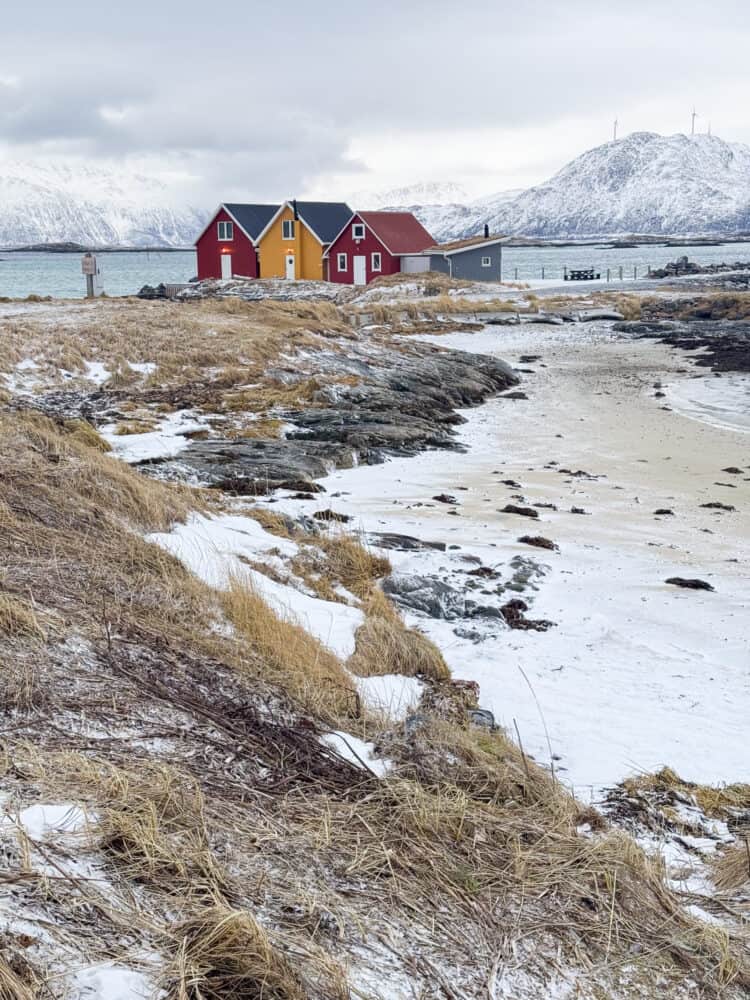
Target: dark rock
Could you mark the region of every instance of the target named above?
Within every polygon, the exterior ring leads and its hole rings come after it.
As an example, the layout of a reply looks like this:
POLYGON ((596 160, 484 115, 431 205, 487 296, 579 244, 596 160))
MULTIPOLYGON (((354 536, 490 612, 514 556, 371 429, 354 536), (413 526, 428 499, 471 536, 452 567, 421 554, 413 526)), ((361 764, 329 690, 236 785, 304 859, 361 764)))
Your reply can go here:
POLYGON ((572 506, 570 510, 572 514, 582 515, 586 515, 589 513, 585 509, 576 506, 572 506))
POLYGON ((500 398, 504 399, 517 400, 528 400, 528 396, 525 392, 518 390, 509 392, 503 393, 500 398))
POLYGON ((440 494, 431 498, 438 502, 446 504, 456 505, 458 502, 455 497, 447 494, 440 494))
POLYGON ((741 475, 743 471, 741 468, 735 466, 731 466, 720 470, 726 473, 731 474, 741 475))
POLYGON ((313 513, 312 516, 316 521, 327 522, 347 523, 353 519, 348 515, 336 512, 330 509, 324 509, 313 513))
POLYGON ((518 489, 522 489, 522 485, 511 479, 506 479, 501 481, 501 483, 511 488, 518 489))
POLYGON ((425 541, 412 536, 394 533, 382 533, 372 532, 369 536, 374 544, 385 549, 397 551, 412 551, 425 550, 446 551, 446 545, 442 542, 425 541))
POLYGON ((589 473, 587 471, 579 469, 574 471, 564 467, 557 469, 558 473, 567 475, 576 478, 583 478, 593 480, 600 478, 599 476, 589 473))
POLYGON ((737 509, 734 506, 716 501, 700 504, 701 508, 719 510, 729 512, 733 512, 737 509))
POLYGON ((558 509, 557 505, 553 503, 537 502, 533 506, 540 509, 547 509, 557 511, 558 509))
POLYGON ((502 614, 506 622, 512 629, 527 630, 546 631, 556 623, 546 620, 534 620, 525 618, 525 612, 529 610, 526 602, 519 598, 513 598, 504 605, 501 609, 502 614))
POLYGON ((714 591, 714 587, 706 581, 696 578, 690 578, 672 577, 664 581, 668 584, 683 588, 708 591, 714 591))
POLYGON ((535 519, 539 518, 539 512, 533 508, 511 504, 506 504, 505 507, 500 510, 501 513, 510 513, 535 519))
POLYGON ((497 579, 500 575, 490 567, 484 566, 480 566, 472 570, 466 572, 468 576, 486 579, 497 579))
POLYGON ((654 511, 654 516, 674 516, 674 510, 667 508, 659 508, 654 511))
MULTIPOLYGON (((495 358, 439 348, 413 341, 401 351, 363 339, 348 346, 346 355, 333 351, 315 356, 319 383, 313 405, 304 409, 286 410, 281 415, 296 427, 282 439, 209 440, 192 442, 177 458, 160 461, 160 476, 193 477, 199 483, 249 495, 264 495, 284 484, 293 483, 297 492, 315 492, 312 481, 329 473, 332 467, 350 467, 356 462, 371 464, 382 462, 389 455, 413 455, 430 448, 460 449, 455 439, 455 425, 464 422, 457 409, 477 405, 519 383, 509 366, 495 358), (338 376, 343 373, 357 376, 357 385, 326 384, 325 375, 338 376)), ((211 396, 210 386, 193 392, 192 406, 211 396)), ((287 371, 278 376, 288 384, 287 371)))
POLYGON ((311 500, 315 499, 314 494, 307 492, 299 492, 293 494, 289 499, 302 500, 311 500))
POLYGON ((492 730, 497 728, 494 715, 491 711, 482 709, 470 709, 468 712, 469 721, 474 725, 492 730))
POLYGON ((166 299, 168 298, 166 286, 162 283, 156 286, 144 285, 137 294, 138 298, 147 300, 166 299))
POLYGON ((536 536, 524 535, 519 538, 518 542, 532 546, 549 550, 556 551, 558 550, 558 545, 546 537, 540 536, 536 536))

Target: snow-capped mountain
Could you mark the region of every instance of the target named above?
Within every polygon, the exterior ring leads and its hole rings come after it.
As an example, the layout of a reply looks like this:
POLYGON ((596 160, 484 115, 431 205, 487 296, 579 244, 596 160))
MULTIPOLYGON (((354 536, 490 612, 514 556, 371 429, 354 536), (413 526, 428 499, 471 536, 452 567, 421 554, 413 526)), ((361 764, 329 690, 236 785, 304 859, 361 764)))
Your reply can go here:
POLYGON ((465 204, 470 200, 466 191, 461 185, 451 181, 427 181, 383 191, 359 191, 351 196, 350 203, 364 210, 407 208, 411 205, 436 206, 452 206, 465 204))
POLYGON ((470 205, 448 206, 420 205, 413 210, 438 240, 476 235, 486 222, 493 232, 552 238, 602 236, 621 234, 720 234, 750 230, 750 147, 706 135, 687 136, 679 134, 667 137, 642 131, 595 148, 577 157, 547 182, 516 195, 505 193, 476 201, 470 205))
MULTIPOLYGON (((640 132, 595 148, 574 159, 547 182, 522 192, 507 191, 471 202, 457 183, 432 181, 382 192, 361 192, 349 200, 357 208, 406 208, 413 211, 438 241, 479 234, 486 223, 491 231, 536 237, 568 238, 630 234, 724 234, 750 230, 750 147, 709 136, 662 135, 640 132)), ((205 209, 189 207, 182 178, 149 169, 137 170, 121 165, 96 165, 62 161, 39 164, 0 160, 0 246, 9 247, 37 243, 74 242, 89 245, 156 246, 191 246, 209 216, 205 209)))
POLYGON ((135 171, 122 167, 95 167, 87 164, 62 161, 40 164, 6 160, 0 162, 0 246, 8 247, 40 243, 74 242, 89 245, 156 246, 190 246, 206 222, 207 212, 190 207, 175 207, 174 187, 168 178, 135 171))

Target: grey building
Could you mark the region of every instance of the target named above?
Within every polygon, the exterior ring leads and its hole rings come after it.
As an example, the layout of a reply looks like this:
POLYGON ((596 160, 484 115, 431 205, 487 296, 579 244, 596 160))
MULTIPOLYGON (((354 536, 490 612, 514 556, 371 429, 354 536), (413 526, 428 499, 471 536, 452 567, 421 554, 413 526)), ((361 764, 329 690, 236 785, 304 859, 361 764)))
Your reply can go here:
POLYGON ((502 281, 502 247, 508 238, 497 236, 480 236, 433 246, 422 252, 429 260, 429 270, 441 272, 456 278, 477 281, 502 281))

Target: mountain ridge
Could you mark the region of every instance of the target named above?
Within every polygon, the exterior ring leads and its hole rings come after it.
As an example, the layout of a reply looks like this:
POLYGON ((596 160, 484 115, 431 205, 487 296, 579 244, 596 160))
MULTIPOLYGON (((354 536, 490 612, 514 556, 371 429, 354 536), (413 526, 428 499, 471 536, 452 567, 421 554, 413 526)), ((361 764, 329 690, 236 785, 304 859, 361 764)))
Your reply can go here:
MULTIPOLYGON (((486 224, 493 233, 552 239, 610 238, 639 233, 655 236, 726 235, 750 230, 750 147, 713 136, 660 135, 652 132, 636 132, 585 151, 543 183, 521 191, 504 191, 470 201, 461 186, 451 181, 427 181, 382 192, 361 193, 351 199, 356 208, 411 209, 438 242, 478 235, 486 224)), ((210 216, 210 210, 181 202, 182 179, 156 170, 65 162, 28 163, 0 160, 0 245, 9 249, 20 246, 69 242, 94 247, 191 247, 210 216)))
POLYGON ((637 132, 590 149, 568 163, 550 179, 513 197, 502 192, 449 212, 445 206, 417 205, 412 208, 425 226, 432 222, 436 239, 452 239, 475 235, 486 223, 493 232, 542 238, 588 238, 620 236, 635 233, 655 235, 723 235, 750 229, 750 147, 707 135, 686 136, 682 134, 664 136, 650 132, 637 132))

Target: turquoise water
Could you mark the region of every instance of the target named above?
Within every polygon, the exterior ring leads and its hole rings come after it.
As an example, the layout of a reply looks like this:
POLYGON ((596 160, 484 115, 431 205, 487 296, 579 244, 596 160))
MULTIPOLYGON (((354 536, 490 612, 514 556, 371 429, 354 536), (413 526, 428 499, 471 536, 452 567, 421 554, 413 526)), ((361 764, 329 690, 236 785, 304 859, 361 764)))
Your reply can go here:
MULTIPOLYGON (((608 268, 613 282, 619 281, 619 268, 623 269, 623 280, 632 280, 635 272, 638 278, 645 278, 648 267, 659 268, 683 255, 700 264, 750 261, 750 243, 728 243, 714 247, 686 245, 682 247, 644 246, 616 249, 600 246, 565 247, 509 247, 503 251, 503 276, 505 280, 553 280, 562 280, 565 268, 578 269, 593 267, 605 278, 608 268)), ((85 295, 85 279, 81 272, 81 255, 76 253, 55 254, 32 252, 16 253, 0 252, 0 297, 22 298, 31 295, 78 298, 85 295)), ((196 259, 194 251, 162 252, 104 252, 97 255, 104 291, 111 296, 134 294, 145 284, 186 282, 196 275, 196 259)))
MULTIPOLYGON (((79 298, 85 296, 85 278, 81 271, 81 253, 16 253, 0 252, 0 296, 18 298, 34 295, 68 298, 79 298)), ((194 251, 163 252, 144 252, 100 253, 96 254, 104 292, 111 296, 135 294, 144 284, 173 283, 185 282, 196 275, 196 257, 194 251)))

